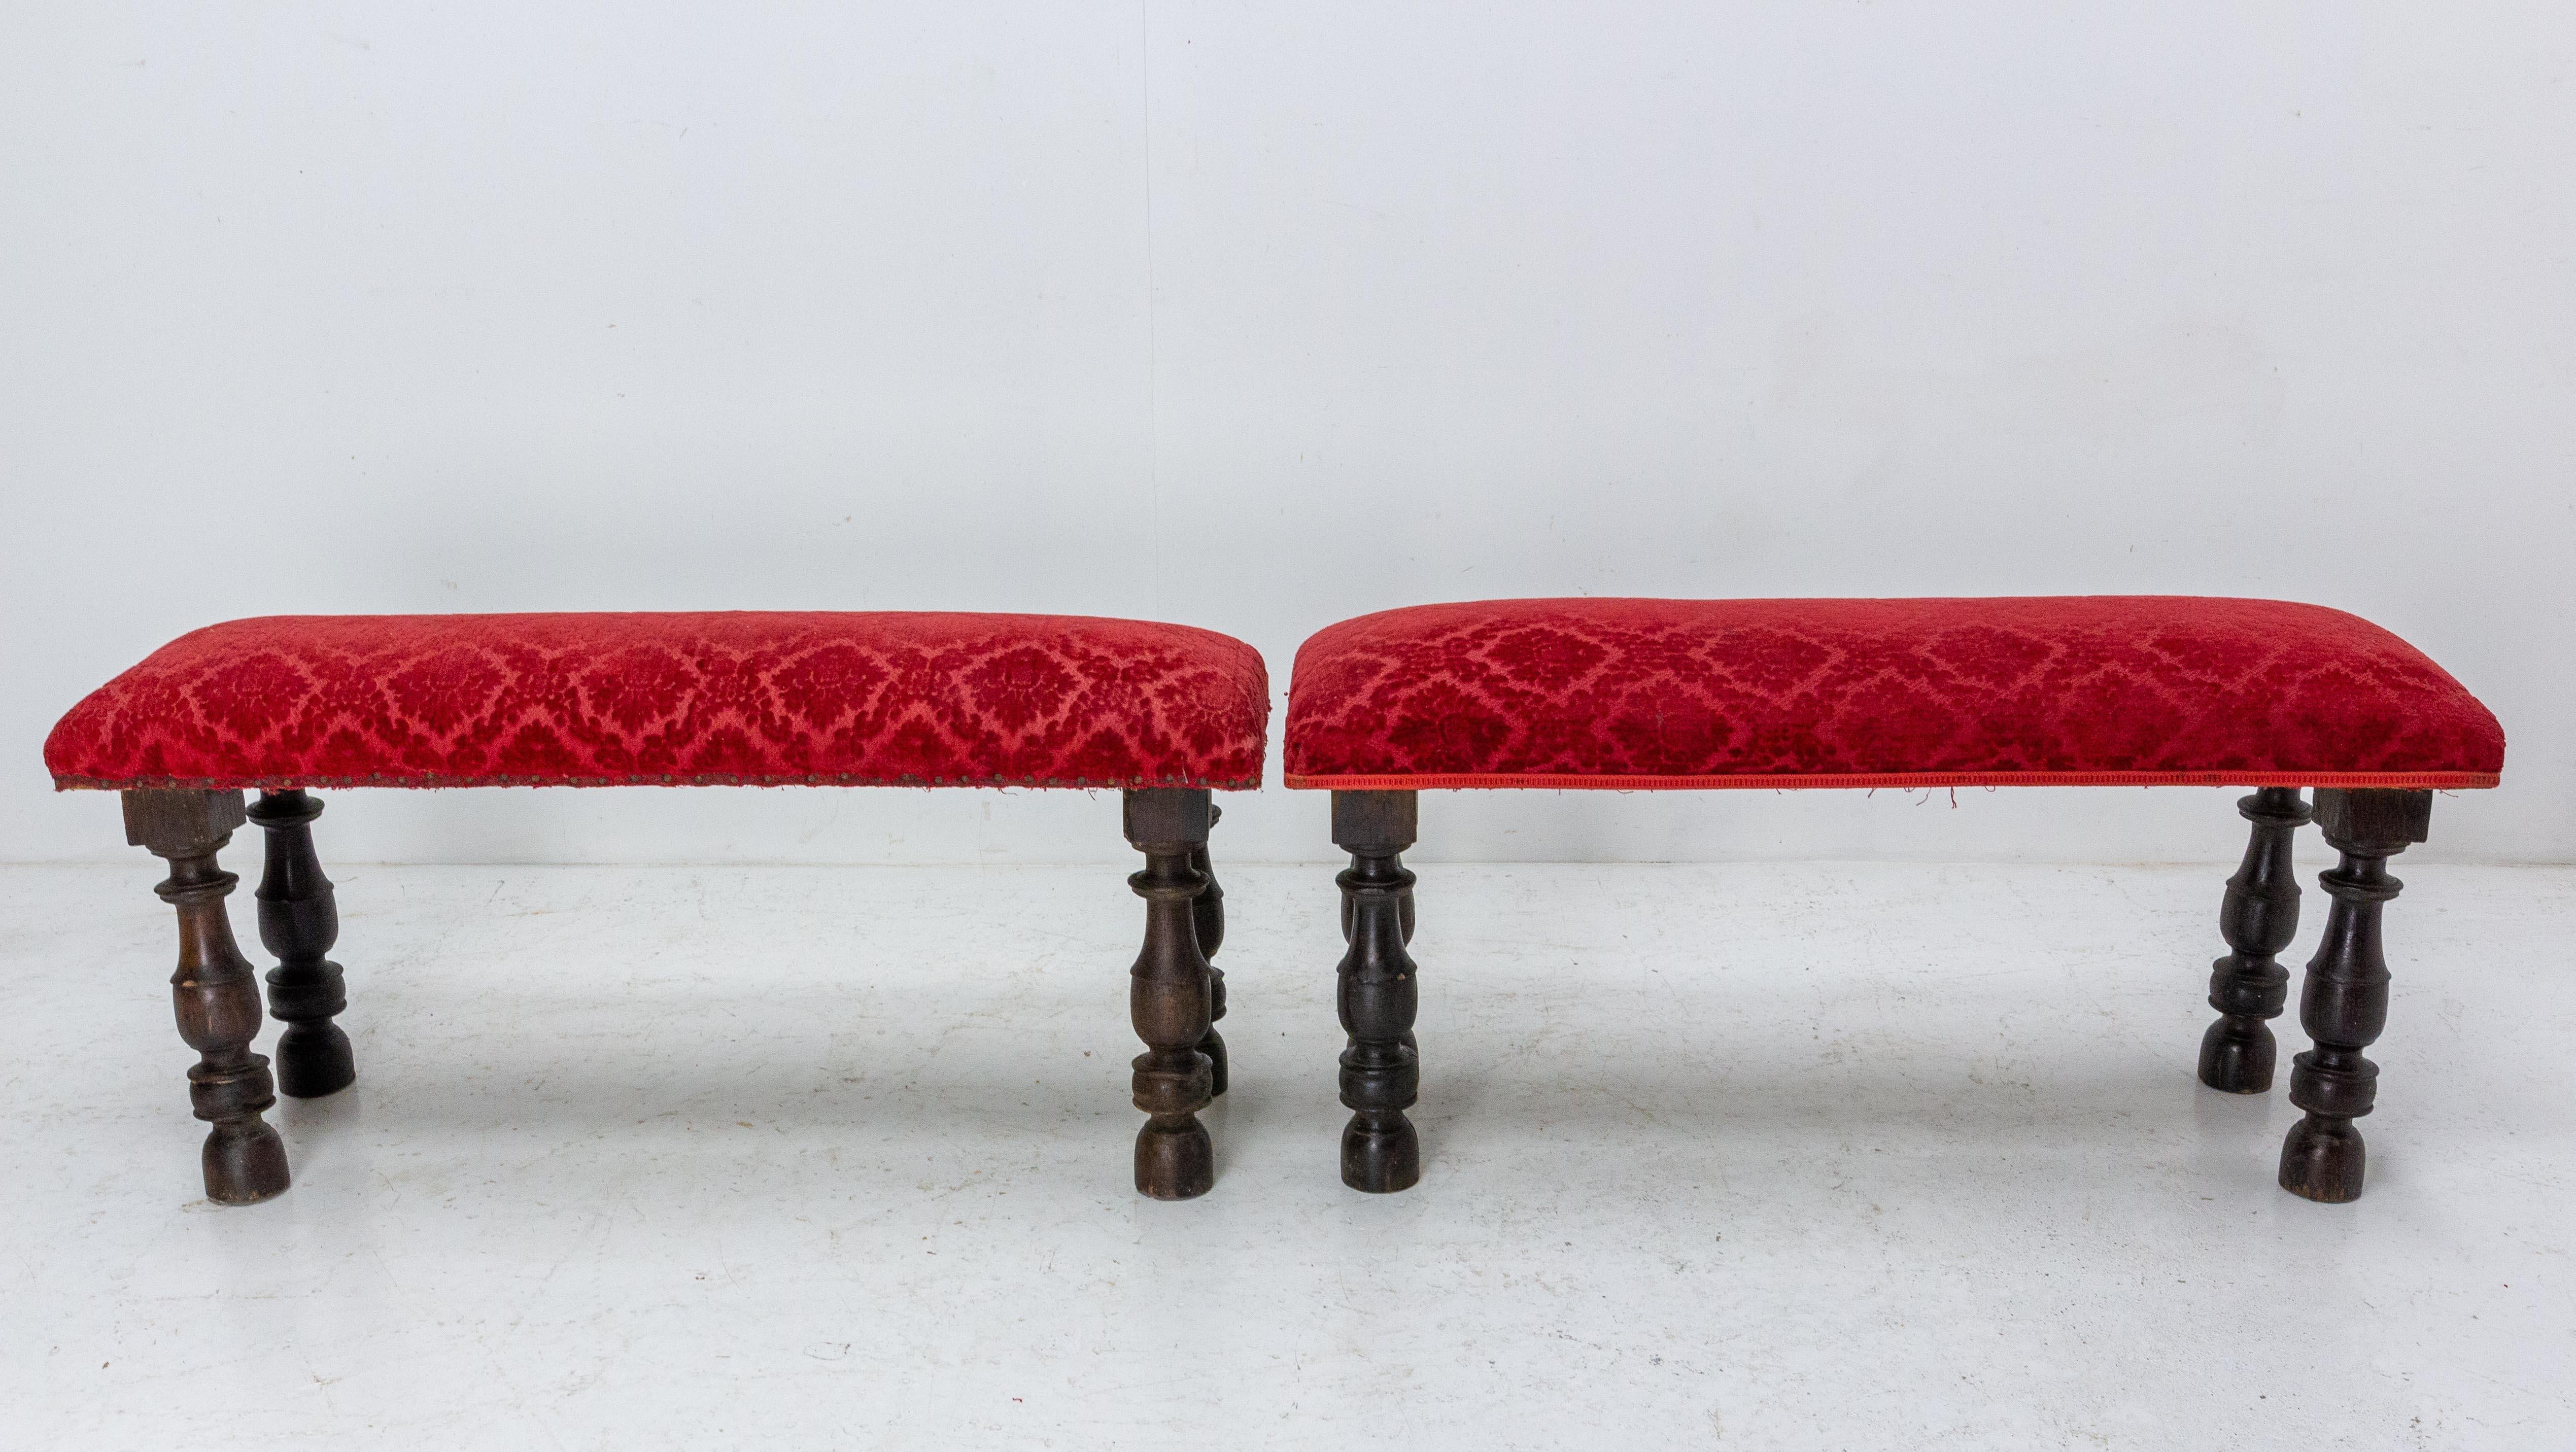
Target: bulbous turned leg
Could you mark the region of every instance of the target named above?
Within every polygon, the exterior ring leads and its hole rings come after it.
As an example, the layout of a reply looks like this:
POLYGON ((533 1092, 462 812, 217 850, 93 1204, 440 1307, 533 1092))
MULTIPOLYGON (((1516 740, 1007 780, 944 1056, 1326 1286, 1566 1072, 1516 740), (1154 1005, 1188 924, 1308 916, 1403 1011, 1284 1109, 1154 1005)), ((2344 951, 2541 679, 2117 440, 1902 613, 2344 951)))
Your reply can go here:
POLYGON ((282 1139, 261 1116, 276 1100, 266 1058, 249 1050, 263 1018, 258 981, 234 940, 224 900, 239 880, 219 867, 218 854, 246 817, 239 791, 135 790, 121 793, 128 840, 169 861, 170 875, 155 891, 177 911, 180 945, 178 967, 171 980, 179 1034, 202 1058, 188 1073, 193 1112, 212 1126, 201 1155, 206 1195, 219 1204, 248 1204, 269 1198, 289 1188, 289 1170, 282 1139))
POLYGON ((1417 968, 1407 953, 1404 911, 1415 877, 1399 865, 1400 853, 1416 840, 1419 795, 1410 791, 1334 791, 1332 799, 1333 838, 1352 858, 1352 866, 1338 875, 1348 925, 1348 947, 1338 969, 1338 1009, 1349 1040, 1340 1060, 1340 1098, 1354 1113, 1342 1136, 1341 1156, 1344 1184, 1373 1194, 1399 1191, 1417 1184, 1420 1174, 1419 1136, 1405 1113, 1418 1099, 1419 1061, 1411 1036, 1418 1005, 1417 968))
MULTIPOLYGON (((1401 890, 1399 901, 1399 919, 1402 940, 1409 946, 1414 936, 1416 912, 1412 888, 1409 884, 1401 890)), ((1355 904, 1346 897, 1341 906, 1340 914, 1342 935, 1347 943, 1351 939, 1356 913, 1355 904)), ((1395 854, 1393 859, 1396 866, 1402 867, 1401 854, 1395 854)))
POLYGON ((1212 1069, 1199 1047, 1210 1029, 1211 970, 1200 947, 1193 907, 1206 883, 1190 863, 1193 852, 1205 849, 1212 809, 1207 790, 1159 789, 1128 790, 1124 796, 1125 832, 1130 843, 1146 855, 1146 869, 1129 877, 1130 887, 1147 902, 1147 933, 1131 975, 1131 1014, 1136 1031, 1149 1049, 1134 1060, 1133 1101, 1149 1117, 1135 1144, 1135 1183, 1141 1194, 1175 1201, 1204 1194, 1213 1184, 1213 1144, 1196 1114, 1212 1101, 1212 1069))
MULTIPOLYGON (((1211 961, 1209 990, 1211 1027, 1198 1046, 1211 1062, 1212 1095, 1224 1095, 1229 1087, 1228 1063, 1225 1042, 1213 1023, 1226 1015, 1224 972, 1211 964, 1223 941, 1225 928, 1222 888, 1213 872, 1209 850, 1203 847, 1189 853, 1189 866, 1201 875, 1205 885, 1192 907, 1194 929, 1202 955, 1211 961)), ((1209 810, 1210 828, 1222 819, 1222 810, 1211 803, 1209 810)))
POLYGON ((2288 1097, 2306 1115, 2285 1137, 2278 1176, 2281 1187, 2311 1200, 2338 1204, 2358 1199, 2362 1191, 2366 1158, 2363 1140, 2352 1122, 2373 1109, 2378 1067, 2362 1053, 2385 1028, 2389 979, 2381 937, 2382 906, 2397 896, 2403 884, 2385 872, 2386 858, 2428 837, 2430 791, 2318 789, 2313 813, 2325 839, 2341 853, 2340 865, 2320 875, 2320 885, 2333 901, 2321 943, 2306 968, 2300 1004, 2301 1021, 2315 1046, 2295 1056, 2288 1097))
POLYGON ((2213 962, 2207 1002, 2222 1015, 2205 1031, 2197 1071, 2202 1084, 2228 1093, 2255 1094, 2269 1091, 2278 1049, 2266 1021, 2279 1015, 2285 1006, 2289 974, 2275 956, 2296 937, 2300 895, 2293 863, 2294 832, 2313 815, 2296 788, 2266 787, 2238 800, 2237 810, 2252 826, 2248 845, 2237 873, 2228 880, 2220 921, 2221 933, 2231 952, 2213 962))
POLYGON ((298 1099, 326 1096, 348 1086, 355 1078, 352 1047, 346 1033, 332 1020, 347 1007, 343 969, 326 957, 336 940, 338 921, 332 882, 324 875, 314 848, 310 824, 324 808, 303 790, 266 791, 247 814, 265 833, 265 869, 257 894, 261 940, 281 963, 267 974, 270 1013, 287 1026, 276 1045, 276 1071, 280 1091, 298 1099))
MULTIPOLYGON (((1402 942, 1408 947, 1415 933, 1416 913, 1412 875, 1406 871, 1398 896, 1398 914, 1402 942)), ((1347 944, 1351 940, 1356 914, 1356 900, 1345 894, 1340 912, 1342 934, 1347 944)), ((1415 1050, 1418 1059, 1418 1046, 1414 1029, 1408 1028, 1399 1040, 1409 1049, 1415 1050)), ((1402 869, 1401 854, 1390 854, 1389 861, 1396 869, 1402 869)))

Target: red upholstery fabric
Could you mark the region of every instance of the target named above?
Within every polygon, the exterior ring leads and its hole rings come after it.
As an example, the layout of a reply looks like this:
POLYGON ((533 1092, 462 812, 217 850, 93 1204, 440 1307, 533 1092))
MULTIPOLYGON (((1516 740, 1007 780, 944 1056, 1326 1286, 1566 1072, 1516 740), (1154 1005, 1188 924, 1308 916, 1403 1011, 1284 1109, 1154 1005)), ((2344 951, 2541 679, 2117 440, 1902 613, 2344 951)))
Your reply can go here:
POLYGON ((2191 597, 1747 600, 1556 599, 1429 605, 1364 616, 1319 631, 1296 655, 1287 728, 1286 785, 1303 788, 1542 787, 1643 788, 2175 783, 2455 788, 2495 785, 2505 745, 2497 720, 2457 682, 2398 637, 2346 613, 2297 603, 2191 597))
POLYGON ((695 784, 831 784, 1257 788, 1261 781, 1268 702, 1264 663, 1250 646, 1187 626, 1076 617, 986 614, 729 612, 271 617, 218 624, 173 641, 75 706, 51 732, 44 755, 58 787, 412 786, 695 784))

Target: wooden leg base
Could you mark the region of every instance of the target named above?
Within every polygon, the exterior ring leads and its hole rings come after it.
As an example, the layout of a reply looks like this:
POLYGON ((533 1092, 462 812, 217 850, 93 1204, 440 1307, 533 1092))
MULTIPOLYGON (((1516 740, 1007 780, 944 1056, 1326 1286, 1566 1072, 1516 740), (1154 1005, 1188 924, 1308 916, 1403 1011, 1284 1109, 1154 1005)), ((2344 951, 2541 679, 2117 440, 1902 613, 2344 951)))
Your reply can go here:
POLYGON ((274 1062, 279 1093, 298 1098, 325 1097, 349 1086, 355 1079, 353 1051, 348 1035, 334 1023, 324 1022, 291 1026, 278 1040, 274 1062))
POLYGON ((1150 1124, 1138 1133, 1135 1152, 1135 1181, 1138 1192, 1157 1200, 1186 1200, 1205 1194, 1212 1188, 1214 1177, 1212 1140, 1204 1128, 1194 1120, 1182 1128, 1166 1130, 1150 1124))
POLYGON ((268 1200, 289 1188, 290 1178, 286 1150, 275 1128, 256 1120, 243 1128, 219 1127, 209 1135, 202 1150, 202 1164, 207 1198, 222 1205, 246 1205, 268 1200))
POLYGON ((2258 1022, 2251 1024, 2251 1034, 2237 1031, 2241 1021, 2223 1018, 2210 1024, 2202 1042, 2198 1065, 2199 1082, 2213 1089, 2234 1094, 2257 1095, 2268 1092, 2273 1082, 2277 1056, 2277 1043, 2268 1028, 2258 1022))
POLYGON ((2284 1142, 2279 1173, 2280 1187, 2304 1198, 2323 1203, 2350 1203, 2362 1196, 2366 1156, 2363 1138, 2349 1121, 2324 1120, 2310 1115, 2290 1130, 2284 1142))
POLYGON ((1369 1126, 1356 1116, 1344 1131, 1341 1143, 1342 1177, 1348 1187, 1370 1193, 1393 1193, 1412 1188, 1420 1180, 1420 1154, 1417 1134, 1410 1122, 1399 1117, 1390 1125, 1369 1126))

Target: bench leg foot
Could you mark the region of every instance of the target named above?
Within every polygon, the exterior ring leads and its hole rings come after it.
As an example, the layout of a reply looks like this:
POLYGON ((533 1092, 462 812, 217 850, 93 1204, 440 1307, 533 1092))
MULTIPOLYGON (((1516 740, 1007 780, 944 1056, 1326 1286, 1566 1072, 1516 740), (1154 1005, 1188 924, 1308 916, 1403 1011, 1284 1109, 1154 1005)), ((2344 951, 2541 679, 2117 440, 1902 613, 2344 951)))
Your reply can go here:
POLYGON ((2253 826, 2240 868, 2228 882, 2220 919, 2221 933, 2231 952, 2213 962, 2207 1002, 2222 1015, 2205 1032, 2198 1063, 2199 1081, 2213 1089, 2240 1094, 2267 1093, 2273 1080, 2278 1048, 2266 1021, 2279 1015, 2285 1006, 2289 976, 2275 956, 2296 937, 2300 895, 2293 863, 2293 841, 2297 829, 2312 817, 2297 788, 2268 787, 2238 800, 2237 811, 2253 826))
POLYGON ((1407 912, 1415 876, 1400 865, 1400 853, 1415 842, 1418 794, 1410 791, 1334 791, 1332 804, 1334 842, 1352 855, 1352 866, 1338 875, 1349 945, 1338 969, 1338 1008, 1349 1042, 1340 1059, 1340 1098, 1354 1112, 1340 1143, 1344 1184, 1366 1192, 1387 1193, 1411 1188, 1421 1177, 1418 1133, 1405 1113, 1418 1099, 1419 1063, 1412 1032, 1418 1006, 1417 968, 1407 953, 1407 912))
POLYGON ((261 940, 281 963, 267 974, 270 1013, 286 1026, 275 1048, 279 1092, 298 1098, 324 1097, 348 1086, 355 1078, 353 1051, 346 1033, 332 1020, 347 1007, 343 968, 326 958, 339 932, 333 885, 324 874, 314 848, 310 824, 324 808, 303 790, 266 791, 246 813, 265 833, 265 868, 257 894, 261 940))
POLYGON ((1209 793, 1202 789, 1143 789, 1123 794, 1127 840, 1146 856, 1146 869, 1129 877, 1130 888, 1147 902, 1147 932, 1131 976, 1131 1014, 1135 1030, 1149 1049, 1133 1061, 1133 1103, 1149 1117, 1135 1145, 1135 1183, 1139 1193, 1162 1200, 1189 1199, 1208 1192, 1215 1178, 1212 1141, 1196 1115, 1212 1101, 1213 1074, 1209 1059, 1198 1047, 1209 1035, 1212 972, 1201 949, 1194 909, 1206 882, 1191 865, 1192 855, 1205 849, 1212 810, 1209 793))
POLYGON ((2403 884, 2385 871, 2386 858, 2427 837, 2430 791, 2320 789, 2316 793, 2315 817, 2326 840, 2342 854, 2340 864, 2320 876, 2320 885, 2333 901, 2321 943, 2306 968, 2299 1015, 2315 1046, 2295 1057, 2288 1097, 2306 1116, 2288 1132, 2282 1151, 2278 1180, 2283 1188, 2310 1200, 2339 1204, 2360 1198, 2366 1160, 2364 1141, 2352 1122, 2373 1110, 2378 1067, 2362 1053, 2385 1028, 2389 979, 2381 937, 2382 906, 2399 894, 2403 884))
MULTIPOLYGON (((1209 850, 1203 846, 1189 854, 1189 866, 1201 875, 1205 885, 1191 907, 1194 930, 1202 956, 1211 961, 1209 976, 1210 1028, 1197 1047, 1210 1060, 1212 1081, 1211 1095, 1222 1096, 1229 1087, 1228 1060, 1224 1040, 1214 1024, 1226 1015, 1224 972, 1211 964, 1224 939, 1225 923, 1222 888, 1213 872, 1209 850)), ((1221 809, 1211 804, 1209 811, 1210 827, 1222 819, 1221 809)))
POLYGON ((181 1037, 201 1058, 188 1072, 193 1112, 211 1126, 201 1157, 206 1195, 219 1204, 248 1204, 269 1198, 289 1188, 288 1162, 281 1138, 261 1116, 276 1101, 267 1059, 249 1050, 263 1018, 258 979, 234 941, 224 900, 239 880, 219 867, 218 854, 246 818, 240 791, 136 790, 122 793, 128 841, 168 861, 171 875, 154 890, 177 911, 180 945, 178 966, 171 979, 175 1014, 181 1037))

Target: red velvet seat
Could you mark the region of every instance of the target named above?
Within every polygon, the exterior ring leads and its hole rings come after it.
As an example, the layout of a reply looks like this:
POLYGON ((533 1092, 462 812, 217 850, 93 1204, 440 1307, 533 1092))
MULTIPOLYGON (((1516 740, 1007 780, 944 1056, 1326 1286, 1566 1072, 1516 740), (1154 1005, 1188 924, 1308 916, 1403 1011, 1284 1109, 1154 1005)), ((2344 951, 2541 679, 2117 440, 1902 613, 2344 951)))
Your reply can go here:
POLYGON ((2497 720, 2453 678, 2395 635, 2341 611, 2287 602, 2193 597, 1729 600, 1545 599, 1414 606, 1348 620, 1315 634, 1296 654, 1287 728, 1286 785, 1357 790, 1477 787, 1611 788, 1834 787, 2184 783, 2377 788, 2494 787, 2505 745, 2497 720))
POLYGON ((285 616, 232 621, 179 637, 80 702, 52 730, 44 756, 59 788, 137 788, 701 784, 1258 788, 1268 707, 1264 662, 1247 644, 1196 627, 1084 617, 896 612, 711 612, 399 616, 285 616))

